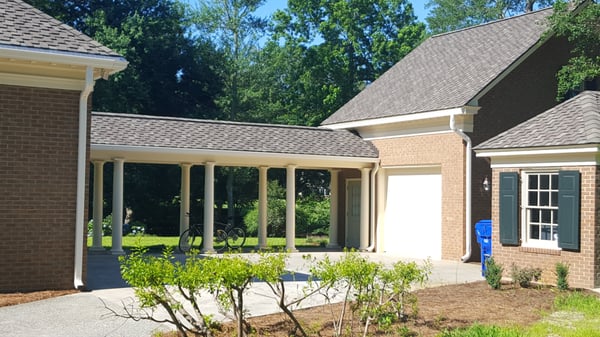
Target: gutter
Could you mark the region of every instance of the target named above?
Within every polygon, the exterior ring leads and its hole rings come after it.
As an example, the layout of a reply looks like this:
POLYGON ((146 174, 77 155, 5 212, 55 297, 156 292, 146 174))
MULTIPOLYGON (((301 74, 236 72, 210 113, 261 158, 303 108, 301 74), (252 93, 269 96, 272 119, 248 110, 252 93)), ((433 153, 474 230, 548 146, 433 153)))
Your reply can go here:
POLYGON ((74 279, 74 287, 77 289, 84 285, 82 278, 83 270, 84 228, 85 190, 86 173, 87 135, 87 123, 88 101, 90 95, 94 87, 94 68, 91 66, 86 66, 85 85, 80 95, 79 106, 79 126, 77 170, 77 193, 76 210, 75 233, 74 279))
POLYGON ((375 225, 375 210, 376 204, 375 200, 376 184, 376 175, 380 167, 380 162, 374 162, 374 168, 371 173, 370 190, 371 199, 370 202, 370 237, 371 243, 365 250, 369 252, 373 252, 376 246, 375 225))
POLYGON ((454 114, 450 116, 450 129, 462 138, 466 143, 466 159, 465 163, 466 169, 466 180, 465 184, 466 196, 465 232, 466 254, 460 258, 462 262, 466 262, 470 259, 472 252, 471 242, 472 230, 471 231, 472 206, 472 144, 471 140, 462 130, 457 128, 455 124, 455 116, 454 114))

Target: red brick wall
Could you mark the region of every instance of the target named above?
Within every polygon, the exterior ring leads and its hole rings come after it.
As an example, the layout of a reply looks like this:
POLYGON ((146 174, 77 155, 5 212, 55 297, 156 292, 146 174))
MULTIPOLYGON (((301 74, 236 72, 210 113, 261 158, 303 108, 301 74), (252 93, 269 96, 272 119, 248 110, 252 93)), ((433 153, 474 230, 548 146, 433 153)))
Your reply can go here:
POLYGON ((78 122, 79 92, 0 85, 0 243, 0 291, 26 291, 44 289, 64 289, 73 287, 73 280, 77 171, 78 122))
MULTIPOLYGON (((598 175, 598 167, 562 167, 556 169, 567 170, 578 170, 581 174, 580 252, 545 249, 536 249, 518 246, 503 246, 499 241, 499 172, 522 172, 516 169, 494 169, 493 190, 492 202, 493 208, 492 217, 494 225, 492 231, 492 254, 496 262, 504 266, 504 276, 509 277, 512 264, 522 268, 527 267, 541 268, 543 270, 542 277, 542 282, 554 284, 557 280, 554 272, 556 263, 562 262, 570 265, 569 283, 572 287, 595 288, 600 286, 600 271, 599 267, 600 249, 599 243, 600 235, 599 221, 600 209, 597 201, 600 190, 600 179, 598 175)), ((519 235, 521 235, 521 227, 519 227, 519 235)))

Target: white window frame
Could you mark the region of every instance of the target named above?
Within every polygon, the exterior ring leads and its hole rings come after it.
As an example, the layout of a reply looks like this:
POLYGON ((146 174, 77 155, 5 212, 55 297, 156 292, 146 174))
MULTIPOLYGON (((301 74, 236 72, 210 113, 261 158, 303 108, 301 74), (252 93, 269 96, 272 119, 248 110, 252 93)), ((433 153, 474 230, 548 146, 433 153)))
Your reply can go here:
MULTIPOLYGON (((530 238, 530 224, 529 209, 541 209, 556 210, 555 214, 558 214, 558 200, 556 200, 556 206, 529 206, 529 177, 533 175, 556 175, 558 180, 558 170, 547 170, 543 171, 521 171, 521 205, 521 238, 522 246, 536 248, 552 249, 561 250, 558 246, 558 238, 556 233, 553 239, 549 240, 537 239, 530 238)), ((552 192, 556 192, 556 198, 558 195, 558 182, 556 186, 552 186, 550 176, 550 187, 548 191, 551 192, 550 198, 552 198, 552 192)), ((558 215, 553 220, 551 217, 551 224, 556 226, 556 232, 558 229, 558 215)))

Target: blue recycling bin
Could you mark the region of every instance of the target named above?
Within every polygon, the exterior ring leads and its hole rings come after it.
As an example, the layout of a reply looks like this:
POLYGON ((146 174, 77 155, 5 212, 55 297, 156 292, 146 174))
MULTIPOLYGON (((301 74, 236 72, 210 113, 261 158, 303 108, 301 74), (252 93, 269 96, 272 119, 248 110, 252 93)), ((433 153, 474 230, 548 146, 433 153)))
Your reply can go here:
POLYGON ((481 260, 482 276, 485 276, 486 267, 485 263, 487 259, 491 256, 492 252, 492 220, 481 220, 476 223, 475 228, 477 239, 481 249, 481 260))

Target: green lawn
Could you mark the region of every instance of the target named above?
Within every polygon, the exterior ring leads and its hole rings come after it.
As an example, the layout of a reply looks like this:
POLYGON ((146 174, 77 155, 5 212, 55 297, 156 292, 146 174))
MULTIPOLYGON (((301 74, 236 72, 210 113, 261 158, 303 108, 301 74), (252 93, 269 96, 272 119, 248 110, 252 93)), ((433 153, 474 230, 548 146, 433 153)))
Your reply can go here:
MULTIPOLYGON (((164 236, 145 235, 141 236, 124 236, 122 243, 124 249, 129 250, 137 246, 147 247, 152 250, 161 250, 166 247, 177 248, 179 239, 179 236, 164 236)), ((296 238, 295 243, 297 247, 317 247, 320 245, 326 245, 329 241, 326 239, 318 239, 296 238)), ((285 238, 267 238, 267 246, 274 248, 284 248, 286 244, 285 238)), ((258 237, 248 237, 245 242, 244 248, 251 249, 255 248, 258 244, 258 237)), ((112 245, 112 237, 108 236, 104 236, 102 242, 102 246, 107 249, 110 249, 112 245)), ((91 247, 92 243, 92 238, 88 236, 88 247, 91 247)))

